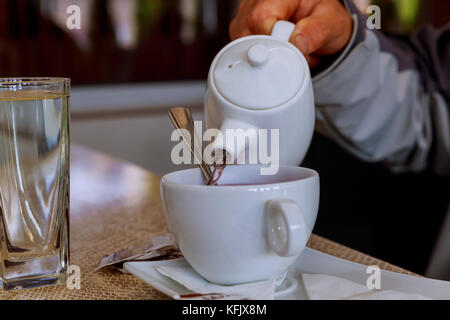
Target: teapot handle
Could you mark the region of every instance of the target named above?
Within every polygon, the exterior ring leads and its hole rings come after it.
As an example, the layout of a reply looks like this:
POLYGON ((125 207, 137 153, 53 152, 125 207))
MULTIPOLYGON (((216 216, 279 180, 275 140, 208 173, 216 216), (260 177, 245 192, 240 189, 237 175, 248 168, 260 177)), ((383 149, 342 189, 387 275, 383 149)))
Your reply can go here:
POLYGON ((285 41, 289 41, 292 34, 295 28, 295 24, 292 23, 288 21, 278 21, 274 26, 271 36, 280 40, 285 41))

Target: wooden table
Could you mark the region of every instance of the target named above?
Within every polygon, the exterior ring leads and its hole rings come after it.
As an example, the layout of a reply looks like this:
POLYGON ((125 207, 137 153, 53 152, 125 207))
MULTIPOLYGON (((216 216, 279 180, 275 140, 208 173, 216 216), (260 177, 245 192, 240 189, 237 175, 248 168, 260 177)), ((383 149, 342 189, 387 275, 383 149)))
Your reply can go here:
MULTIPOLYGON (((160 235, 168 232, 162 211, 159 188, 160 177, 134 165, 80 146, 72 146, 71 155, 71 217, 70 226, 71 264, 81 267, 81 289, 70 290, 64 285, 60 285, 10 292, 0 291, 0 299, 167 299, 167 297, 132 275, 124 274, 110 269, 93 272, 100 259, 105 255, 132 245, 140 245, 156 235, 160 235)), ((315 235, 312 235, 308 244, 311 248, 345 259, 367 265, 377 265, 384 269, 402 273, 411 274, 407 271, 315 235)))

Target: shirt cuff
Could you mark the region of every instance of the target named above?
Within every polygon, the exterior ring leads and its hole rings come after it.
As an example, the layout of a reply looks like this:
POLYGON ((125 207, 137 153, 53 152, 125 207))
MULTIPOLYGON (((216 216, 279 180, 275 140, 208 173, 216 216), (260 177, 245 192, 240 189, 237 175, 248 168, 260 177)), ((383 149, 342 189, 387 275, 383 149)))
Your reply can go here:
POLYGON ((353 22, 353 29, 351 37, 349 42, 341 53, 338 57, 329 67, 317 74, 312 78, 313 83, 320 80, 328 75, 338 67, 345 59, 354 48, 359 44, 365 40, 365 32, 364 28, 366 19, 365 17, 354 4, 352 0, 342 0, 343 4, 351 15, 353 22))

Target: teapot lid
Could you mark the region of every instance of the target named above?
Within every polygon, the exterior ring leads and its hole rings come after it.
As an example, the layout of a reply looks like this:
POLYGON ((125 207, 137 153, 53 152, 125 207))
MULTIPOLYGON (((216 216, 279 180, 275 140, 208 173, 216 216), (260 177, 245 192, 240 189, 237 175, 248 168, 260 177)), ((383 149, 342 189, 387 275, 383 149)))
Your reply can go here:
POLYGON ((271 36, 251 36, 234 41, 224 48, 217 58, 212 70, 215 87, 225 99, 237 106, 249 109, 267 109, 279 106, 293 98, 300 89, 308 69, 306 62, 299 50, 288 42, 291 34, 295 27, 291 22, 281 21, 276 23, 271 36))

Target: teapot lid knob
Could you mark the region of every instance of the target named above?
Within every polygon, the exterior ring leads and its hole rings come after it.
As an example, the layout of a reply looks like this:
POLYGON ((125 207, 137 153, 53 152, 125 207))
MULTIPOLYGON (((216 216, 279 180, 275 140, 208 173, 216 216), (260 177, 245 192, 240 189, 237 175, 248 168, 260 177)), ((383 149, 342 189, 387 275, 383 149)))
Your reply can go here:
POLYGON ((251 47, 248 51, 247 56, 248 54, 248 59, 250 63, 253 67, 260 67, 266 64, 270 57, 270 53, 269 49, 265 46, 260 44, 256 44, 251 47))

